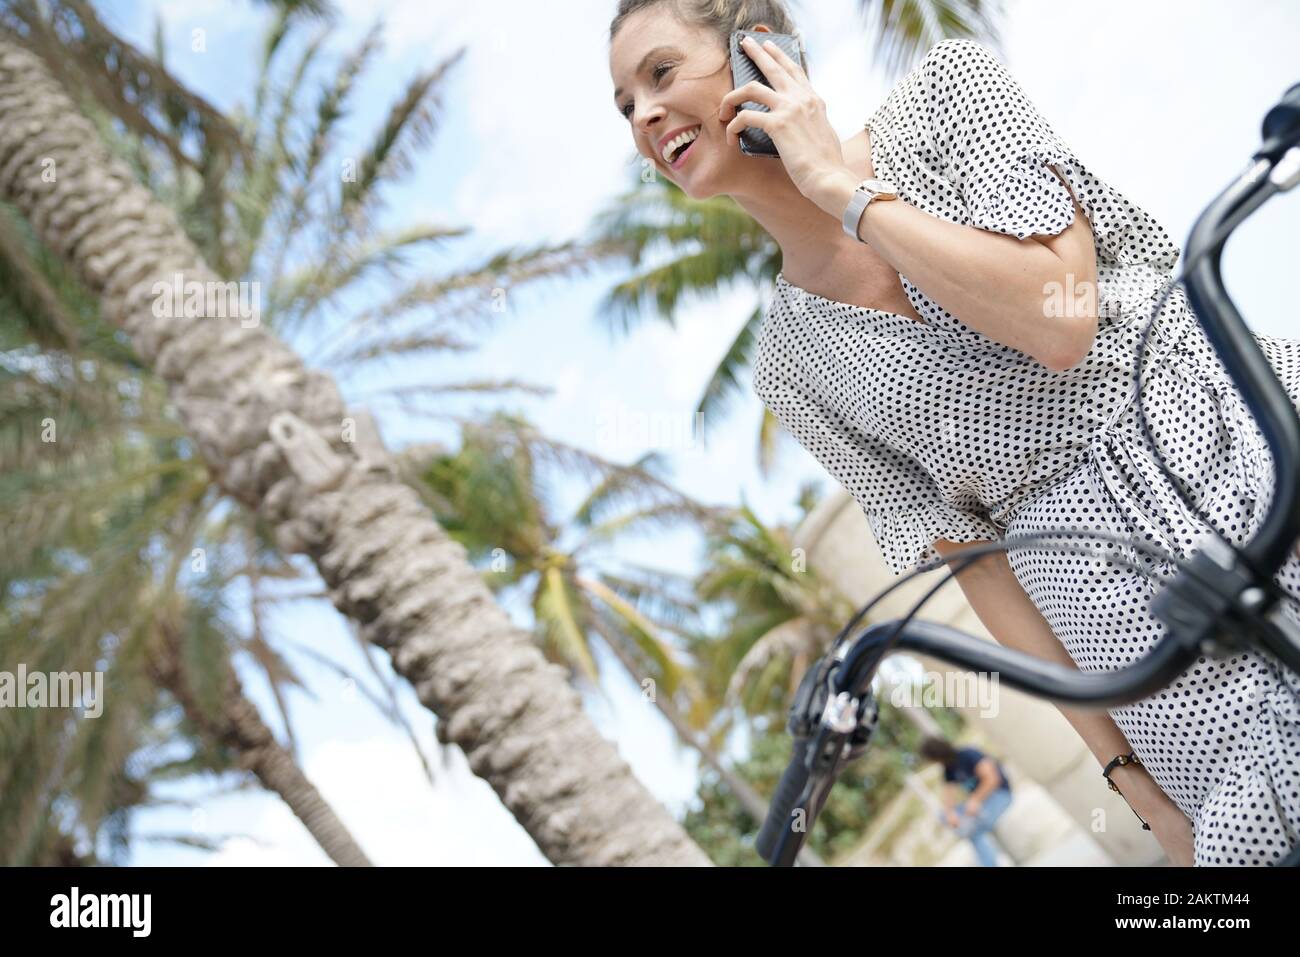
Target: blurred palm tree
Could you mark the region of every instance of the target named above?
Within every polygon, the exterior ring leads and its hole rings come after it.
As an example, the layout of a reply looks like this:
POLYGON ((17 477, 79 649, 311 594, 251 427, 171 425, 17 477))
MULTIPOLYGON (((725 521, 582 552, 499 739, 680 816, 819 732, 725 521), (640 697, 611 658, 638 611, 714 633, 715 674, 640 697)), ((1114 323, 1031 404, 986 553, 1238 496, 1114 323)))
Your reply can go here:
MULTIPOLYGON (((733 726, 735 713, 760 720, 760 727, 781 726, 792 694, 808 665, 827 650, 842 627, 856 611, 848 599, 808 564, 804 551, 794 545, 792 527, 765 525, 744 502, 729 523, 706 532, 704 570, 694 584, 700 600, 725 608, 721 626, 712 634, 695 634, 690 650, 716 719, 713 734, 724 734, 733 726)), ((807 489, 800 496, 806 507, 812 506, 807 489)))
MULTIPOLYGON (((173 634, 170 642, 155 643, 147 662, 150 675, 184 704, 191 723, 233 750, 237 761, 254 770, 298 812, 330 856, 341 863, 365 863, 365 857, 297 767, 284 690, 301 682, 260 628, 261 581, 298 574, 274 553, 249 516, 218 495, 174 415, 166 409, 163 383, 143 369, 119 338, 99 320, 97 304, 27 230, 11 208, 0 203, 0 299, 7 300, 6 357, 17 365, 4 376, 5 514, 22 520, 4 524, 6 568, 12 586, 34 591, 32 560, 41 549, 82 557, 83 574, 62 573, 56 588, 36 589, 63 601, 110 596, 113 607, 97 606, 102 619, 123 633, 142 635, 162 625, 173 634), (220 554, 232 548, 241 554, 254 625, 246 642, 228 637, 238 632, 230 622, 213 618, 166 622, 161 608, 195 586, 179 582, 175 572, 191 554, 220 554), (264 671, 291 743, 282 749, 242 694, 229 658, 237 645, 264 671), (159 602, 138 600, 151 571, 144 556, 161 546, 175 566, 159 602), (74 516, 111 514, 119 509, 132 537, 114 536, 95 521, 70 522, 74 516), (32 415, 58 422, 64 435, 47 445, 25 441, 41 432, 32 415), (207 654, 177 656, 170 648, 180 639, 214 639, 207 654), (151 494, 151 488, 166 481, 185 494, 151 494), (190 533, 167 539, 160 530, 181 529, 190 533)), ((51 55, 61 34, 76 57, 52 56, 65 79, 74 78, 105 97, 114 114, 131 118, 124 135, 92 107, 106 136, 133 159, 138 172, 177 204, 193 235, 221 260, 229 259, 215 243, 224 206, 210 176, 214 162, 227 168, 236 149, 245 149, 238 130, 196 96, 170 81, 160 63, 138 55, 104 26, 86 4, 55 6, 48 21, 27 4, 13 4, 5 11, 22 19, 51 55), (142 82, 160 99, 168 128, 158 129, 131 104, 142 82), (197 136, 206 168, 191 162, 179 145, 185 135, 197 136), (173 165, 164 174, 149 147, 152 138, 173 165), (184 191, 185 173, 197 173, 204 188, 184 191), (89 79, 101 69, 117 71, 97 82, 89 79)), ((131 735, 117 735, 114 749, 97 749, 88 763, 82 750, 73 777, 102 790, 108 783, 92 772, 111 775, 138 744, 131 735)), ((51 614, 42 605, 33 616, 38 623, 67 622, 78 634, 45 633, 41 647, 52 664, 77 658, 68 642, 103 639, 73 617, 51 614)), ((151 689, 140 686, 138 695, 114 695, 109 713, 127 728, 151 689)), ((81 799, 80 831, 93 835, 101 818, 94 803, 81 799)), ((399 715, 391 683, 381 710, 415 736, 399 715)), ((280 141, 276 160, 264 158, 255 175, 270 183, 269 166, 289 160, 280 141)), ((296 90, 291 89, 276 116, 281 138, 296 90)), ((47 814, 60 795, 48 794, 30 808, 47 814)), ((273 40, 283 40, 289 17, 280 17, 273 40)), ((23 836, 41 833, 20 818, 18 829, 23 836)), ((337 121, 340 102, 321 112, 337 121)), ((82 721, 81 727, 97 731, 104 725, 82 721)), ((264 72, 259 89, 266 90, 271 79, 264 72)))
MULTIPOLYGON (((333 135, 357 77, 377 51, 377 29, 349 57, 309 110, 301 110, 299 93, 326 34, 308 41, 282 87, 269 68, 299 13, 280 15, 266 45, 264 68, 248 118, 228 124, 194 96, 177 96, 175 80, 100 23, 87 4, 8 1, 0 9, 0 85, 41 94, 6 98, 0 152, 6 159, 40 141, 60 171, 57 191, 26 192, 22 176, 6 185, 7 194, 44 240, 66 255, 115 321, 133 329, 133 344, 156 362, 223 488, 256 507, 268 491, 248 492, 256 445, 267 440, 270 415, 292 422, 265 443, 297 479, 279 483, 305 493, 323 453, 353 463, 379 516, 406 515, 405 527, 424 536, 405 553, 445 586, 424 593, 422 610, 410 607, 410 576, 354 564, 341 571, 314 553, 336 603, 368 628, 365 638, 384 641, 426 705, 440 701, 446 720, 437 727, 469 751, 473 769, 487 777, 554 861, 697 861, 702 858, 580 715, 572 698, 556 694, 546 673, 521 671, 514 637, 436 543, 442 531, 415 513, 390 476, 377 435, 362 428, 354 449, 318 450, 322 416, 334 423, 339 396, 329 375, 306 374, 297 358, 261 330, 226 329, 218 355, 204 337, 171 336, 182 320, 155 321, 151 333, 134 325, 142 315, 121 277, 157 274, 164 266, 189 275, 211 276, 205 257, 226 277, 267 284, 270 321, 282 335, 332 347, 325 364, 340 375, 378 359, 469 349, 458 330, 496 312, 496 294, 538 278, 573 273, 597 259, 600 251, 568 245, 495 254, 478 267, 431 281, 402 281, 407 252, 463 232, 429 224, 386 233, 373 227, 382 185, 403 171, 431 133, 441 78, 460 53, 409 82, 367 150, 350 158, 333 135), (451 722, 458 704, 477 716, 479 698, 496 697, 474 681, 434 687, 425 674, 428 657, 399 654, 445 632, 434 627, 434 598, 477 611, 459 624, 493 634, 494 642, 455 646, 465 673, 480 677, 509 671, 521 698, 537 705, 515 719, 511 743, 501 740, 501 723, 451 722), (53 69, 137 176, 176 208, 185 232, 110 162, 63 92, 48 79, 53 69), (576 794, 551 781, 562 767, 506 752, 519 737, 532 741, 534 756, 559 748, 598 785, 576 794), (356 307, 372 279, 396 290, 373 308, 356 307), (559 831, 549 825, 557 815, 580 823, 559 831), (643 835, 635 848, 618 837, 626 829, 643 835), (228 445, 233 438, 251 443, 242 454, 228 445), (376 588, 390 600, 372 603, 376 588), (124 219, 110 208, 133 209, 124 219), (511 778, 531 784, 508 789, 511 778)), ((311 499, 289 500, 282 493, 272 511, 280 545, 305 552, 302 528, 274 509, 303 509, 311 499)), ((419 394, 425 398, 445 393, 530 388, 517 382, 438 383, 419 394)), ((346 544, 367 531, 340 521, 320 530, 346 544)))
POLYGON ((130 812, 157 800, 148 783, 161 778, 156 768, 143 778, 128 772, 156 731, 159 689, 169 691, 210 752, 206 770, 242 766, 289 803, 331 858, 346 865, 369 862, 242 693, 230 659, 237 646, 263 665, 293 739, 281 689, 301 682, 258 630, 244 642, 220 599, 235 577, 223 567, 234 560, 242 577, 248 560, 261 565, 256 578, 293 574, 264 543, 244 539, 248 522, 231 509, 218 518, 219 497, 174 416, 168 414, 161 382, 143 375, 101 320, 95 303, 4 203, 0 203, 0 582, 7 612, 0 635, 6 661, 44 672, 104 672, 108 684, 99 718, 76 721, 61 709, 4 710, 6 753, 0 759, 0 783, 9 799, 0 815, 0 844, 11 864, 43 859, 49 848, 82 846, 93 860, 101 825, 111 825, 124 835, 130 812), (184 580, 196 557, 205 574, 184 580))
MULTIPOLYGON (((255 281, 265 292, 260 321, 293 343, 338 379, 374 375, 397 359, 456 354, 473 349, 496 317, 509 315, 502 293, 580 273, 615 251, 602 245, 573 243, 499 250, 472 266, 432 279, 415 257, 470 233, 467 227, 413 220, 382 229, 385 192, 415 170, 415 159, 432 145, 450 73, 466 53, 463 47, 408 80, 363 148, 344 130, 359 85, 382 51, 380 21, 331 70, 321 61, 335 31, 312 13, 328 4, 280 2, 265 36, 249 98, 224 115, 169 74, 161 21, 157 21, 152 56, 113 33, 83 0, 0 0, 0 24, 36 51, 74 94, 114 151, 131 166, 138 179, 175 211, 189 238, 225 279, 255 281), (314 75, 323 71, 328 78, 313 90, 314 75)), ((384 386, 367 393, 368 398, 410 405, 414 399, 467 393, 546 392, 544 387, 523 382, 473 380, 384 386)))
POLYGON ((542 435, 521 418, 500 413, 485 421, 465 421, 458 450, 429 456, 420 471, 435 518, 467 551, 472 560, 486 566, 485 579, 496 592, 521 594, 531 610, 538 640, 547 658, 567 668, 571 678, 599 689, 600 676, 591 641, 598 638, 686 746, 727 783, 750 814, 764 815, 767 803, 730 769, 699 731, 711 717, 690 668, 676 648, 676 641, 701 625, 688 577, 638 566, 615 573, 601 561, 600 549, 632 534, 689 523, 693 527, 715 527, 726 523, 728 510, 699 504, 670 486, 662 475, 662 458, 654 452, 625 467, 542 435), (542 471, 548 465, 591 478, 594 486, 566 521, 554 521, 542 471))
MULTIPOLYGON (((794 531, 818 503, 814 484, 801 486, 797 498, 799 516, 788 525, 765 525, 745 502, 705 529, 704 570, 693 583, 700 603, 720 610, 716 627, 682 632, 701 698, 701 710, 713 716, 707 731, 718 748, 743 724, 748 755, 731 773, 766 790, 773 789, 791 751, 785 721, 793 694, 808 667, 826 652, 855 611, 850 601, 809 563, 805 551, 794 544, 794 531)), ((891 679, 886 672, 872 685, 879 705, 879 717, 869 751, 842 771, 807 848, 834 858, 853 848, 871 821, 905 785, 920 739, 936 727, 948 728, 961 718, 945 712, 893 706, 888 699, 891 679)), ((719 864, 760 863, 751 842, 763 820, 732 796, 732 786, 703 775, 698 793, 701 807, 692 810, 685 821, 689 832, 719 864)), ((855 625, 859 631, 874 622, 868 614, 855 625)))
MULTIPOLYGON (((589 235, 597 247, 621 246, 634 272, 609 290, 599 304, 599 318, 615 333, 625 335, 646 319, 656 319, 676 328, 678 311, 691 302, 716 297, 721 290, 737 287, 755 290, 755 303, 746 314, 695 405, 703 436, 722 422, 729 402, 749 392, 747 373, 764 313, 758 290, 770 287, 781 267, 780 250, 770 236, 733 200, 725 195, 694 201, 664 177, 642 175, 639 153, 629 158, 638 171, 634 185, 594 218, 589 235)), ((1000 11, 1000 0, 858 0, 872 43, 871 57, 888 77, 898 77, 918 61, 936 43, 946 38, 973 37, 997 47, 995 21, 1000 11)), ((768 476, 775 461, 780 424, 768 409, 764 408, 755 446, 760 473, 768 476)))
POLYGON ((879 65, 885 77, 898 78, 925 55, 934 44, 949 38, 970 37, 995 46, 999 43, 997 23, 1002 13, 1000 0, 857 0, 871 43, 871 60, 879 65))

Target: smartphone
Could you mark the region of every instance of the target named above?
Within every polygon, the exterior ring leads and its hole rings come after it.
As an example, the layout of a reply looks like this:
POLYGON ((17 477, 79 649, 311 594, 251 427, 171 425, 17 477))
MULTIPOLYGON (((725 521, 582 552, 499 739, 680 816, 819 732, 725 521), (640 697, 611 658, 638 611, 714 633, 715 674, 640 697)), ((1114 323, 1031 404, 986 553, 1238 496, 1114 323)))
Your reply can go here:
MULTIPOLYGON (((740 46, 743 36, 754 36, 759 43, 769 40, 776 44, 806 72, 801 37, 762 31, 735 31, 730 36, 730 58, 734 90, 753 80, 772 86, 761 70, 740 46)), ((756 127, 747 127, 739 134, 740 150, 747 155, 774 157, 779 156, 776 145, 766 132, 756 127)), ((768 112, 769 108, 765 105, 751 101, 747 101, 739 105, 737 112, 744 109, 768 112)))

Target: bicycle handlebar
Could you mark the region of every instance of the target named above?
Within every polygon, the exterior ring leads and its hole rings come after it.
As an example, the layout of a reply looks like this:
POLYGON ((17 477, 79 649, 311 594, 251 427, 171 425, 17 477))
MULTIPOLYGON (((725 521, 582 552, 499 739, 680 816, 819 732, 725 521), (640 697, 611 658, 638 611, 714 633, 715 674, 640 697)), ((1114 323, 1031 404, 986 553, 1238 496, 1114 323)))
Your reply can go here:
MULTIPOLYGON (((1205 332, 1257 422, 1273 456, 1276 477, 1296 475, 1300 462, 1300 425, 1293 402, 1260 349, 1223 285, 1219 263, 1226 236, 1215 239, 1226 223, 1234 228, 1269 198, 1284 189, 1268 171, 1284 168, 1259 158, 1249 171, 1211 204, 1195 223, 1188 244, 1209 253, 1190 266, 1186 286, 1188 300, 1195 314, 1203 318, 1205 332)), ((1278 480, 1274 499, 1256 534, 1238 550, 1239 557, 1262 578, 1269 579, 1286 560, 1288 552, 1300 534, 1300 491, 1295 484, 1278 480)), ((1290 162, 1300 175, 1300 158, 1290 162)))
POLYGON ((783 773, 770 803, 768 814, 756 839, 755 846, 759 854, 766 860, 771 861, 779 843, 788 830, 787 822, 792 828, 798 826, 791 819, 811 775, 807 760, 807 753, 811 742, 808 737, 794 739, 793 753, 789 763, 783 773))
MULTIPOLYGON (((956 628, 937 622, 917 619, 905 625, 893 647, 929 655, 973 672, 996 673, 1000 682, 1044 698, 1099 708, 1119 706, 1162 689, 1201 654, 1174 641, 1159 642, 1146 656, 1119 671, 1086 673, 976 638, 956 628)), ((868 628, 854 643, 844 661, 843 688, 856 696, 866 690, 879 659, 878 652, 898 625, 898 621, 887 621, 868 628)))

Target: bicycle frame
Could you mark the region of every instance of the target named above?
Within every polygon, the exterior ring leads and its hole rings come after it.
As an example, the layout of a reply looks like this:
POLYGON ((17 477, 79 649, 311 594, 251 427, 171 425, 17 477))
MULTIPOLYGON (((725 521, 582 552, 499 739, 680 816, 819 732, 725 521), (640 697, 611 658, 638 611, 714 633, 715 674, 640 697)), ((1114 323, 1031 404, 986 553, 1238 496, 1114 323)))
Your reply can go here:
MULTIPOLYGON (((1085 673, 998 646, 940 623, 912 619, 929 594, 905 617, 872 625, 851 641, 844 638, 806 674, 790 713, 795 750, 774 796, 757 842, 759 853, 774 866, 792 866, 843 763, 867 745, 860 725, 872 678, 883 657, 893 650, 920 652, 972 671, 997 672, 1001 681, 1037 697, 1084 706, 1112 707, 1137 701, 1161 689, 1202 655, 1225 657, 1255 643, 1273 653, 1286 666, 1300 674, 1300 632, 1279 614, 1266 618, 1282 598, 1273 580, 1300 536, 1300 490, 1293 478, 1300 473, 1300 415, 1227 293, 1219 270, 1223 246, 1231 232, 1272 196, 1300 184, 1300 83, 1293 85, 1263 120, 1263 143, 1242 175, 1209 204, 1193 226, 1186 246, 1185 285, 1192 310, 1256 420, 1272 454, 1279 486, 1255 535, 1238 549, 1212 538, 1152 600, 1152 614, 1166 624, 1166 635, 1141 659, 1116 671, 1085 673), (1229 624, 1243 626, 1248 638, 1228 635, 1229 624)), ((983 553, 1006 549, 1006 542, 963 548, 935 565, 970 562, 983 553)), ((1300 844, 1281 862, 1285 866, 1300 866, 1300 844)))

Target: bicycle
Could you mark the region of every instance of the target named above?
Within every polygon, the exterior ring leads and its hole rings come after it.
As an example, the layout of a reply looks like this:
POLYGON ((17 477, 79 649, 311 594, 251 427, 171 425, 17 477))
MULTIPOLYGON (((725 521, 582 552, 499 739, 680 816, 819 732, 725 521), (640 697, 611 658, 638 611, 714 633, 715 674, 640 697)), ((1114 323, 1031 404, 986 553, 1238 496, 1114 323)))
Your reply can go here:
MULTIPOLYGON (((838 634, 830 650, 808 668, 790 706, 788 729, 794 739, 793 755, 779 783, 756 843, 759 854, 773 866, 792 866, 842 766, 867 751, 879 712, 869 687, 882 658, 894 650, 923 653, 975 672, 997 672, 1001 681, 1037 697, 1059 702, 1105 707, 1129 704, 1161 690, 1200 656, 1225 657, 1257 646, 1271 652, 1287 667, 1300 674, 1300 631, 1280 613, 1280 592, 1273 580, 1300 535, 1300 487, 1282 480, 1256 535, 1239 547, 1213 536, 1187 561, 1146 545, 1091 530, 1061 529, 971 546, 914 568, 861 608, 838 634), (1177 573, 1152 599, 1151 613, 1166 625, 1166 634, 1143 658, 1116 671, 1085 673, 998 646, 941 623, 913 619, 928 600, 959 572, 986 554, 1030 545, 1097 556, 1097 549, 1052 542, 1074 534, 1117 544, 1171 562, 1177 573), (875 605, 914 577, 949 564, 953 568, 911 608, 906 616, 872 625, 851 641, 847 635, 875 605)), ((1242 174, 1207 205, 1191 229, 1182 271, 1164 289, 1150 314, 1155 319, 1172 290, 1184 283, 1190 306, 1257 422, 1273 456, 1276 476, 1295 476, 1300 465, 1300 416, 1226 291, 1219 271, 1222 248, 1230 234, 1268 199, 1300 183, 1300 86, 1297 82, 1265 116, 1262 126, 1263 142, 1242 174)), ((1152 321, 1142 337, 1137 367, 1138 409, 1144 433, 1151 439, 1140 403, 1143 362, 1152 321)), ((1299 842, 1276 866, 1300 866, 1299 842)), ((1107 553, 1104 557, 1137 569, 1137 564, 1107 553)))

